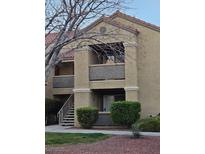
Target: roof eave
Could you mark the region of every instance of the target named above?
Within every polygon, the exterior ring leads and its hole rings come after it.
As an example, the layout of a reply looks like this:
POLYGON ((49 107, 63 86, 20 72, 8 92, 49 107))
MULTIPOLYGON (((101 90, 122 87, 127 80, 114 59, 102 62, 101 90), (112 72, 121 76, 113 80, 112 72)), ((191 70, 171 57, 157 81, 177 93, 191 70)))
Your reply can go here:
POLYGON ((117 11, 109 17, 112 19, 113 19, 117 17, 120 17, 134 23, 136 23, 149 28, 160 32, 160 27, 150 23, 144 21, 140 19, 138 19, 134 17, 127 15, 119 11, 117 11))

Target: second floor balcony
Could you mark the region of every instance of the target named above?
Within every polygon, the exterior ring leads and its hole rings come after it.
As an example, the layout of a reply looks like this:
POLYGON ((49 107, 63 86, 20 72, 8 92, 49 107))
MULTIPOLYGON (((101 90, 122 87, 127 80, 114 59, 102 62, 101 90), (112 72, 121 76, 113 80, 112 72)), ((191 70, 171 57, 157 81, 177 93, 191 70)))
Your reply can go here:
POLYGON ((53 79, 53 88, 74 88, 74 75, 62 75, 58 76, 54 76, 53 79))
POLYGON ((69 61, 67 62, 62 62, 58 64, 55 68, 55 76, 53 78, 53 88, 72 88, 70 89, 74 88, 74 61, 69 61))
POLYGON ((112 64, 100 64, 90 65, 89 68, 89 77, 90 81, 105 80, 121 80, 125 79, 125 64, 123 63, 114 63, 112 64))

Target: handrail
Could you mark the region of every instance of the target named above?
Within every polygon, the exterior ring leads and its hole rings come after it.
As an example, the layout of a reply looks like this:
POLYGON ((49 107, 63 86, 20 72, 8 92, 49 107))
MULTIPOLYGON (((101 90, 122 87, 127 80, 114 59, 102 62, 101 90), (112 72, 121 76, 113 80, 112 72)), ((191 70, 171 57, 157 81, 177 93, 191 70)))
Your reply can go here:
POLYGON ((125 63, 114 63, 108 64, 104 63, 106 64, 90 64, 89 67, 95 67, 108 66, 112 66, 121 65, 125 65, 125 63))
POLYGON ((52 77, 56 78, 67 77, 72 77, 76 75, 56 75, 52 77))
POLYGON ((69 102, 69 101, 73 95, 74 94, 70 95, 70 96, 65 102, 61 108, 58 113, 63 109, 67 102, 69 102))
POLYGON ((74 95, 72 94, 65 102, 63 106, 61 108, 57 114, 57 115, 59 119, 59 123, 60 125, 64 117, 72 106, 74 102, 73 103, 74 99, 74 95))

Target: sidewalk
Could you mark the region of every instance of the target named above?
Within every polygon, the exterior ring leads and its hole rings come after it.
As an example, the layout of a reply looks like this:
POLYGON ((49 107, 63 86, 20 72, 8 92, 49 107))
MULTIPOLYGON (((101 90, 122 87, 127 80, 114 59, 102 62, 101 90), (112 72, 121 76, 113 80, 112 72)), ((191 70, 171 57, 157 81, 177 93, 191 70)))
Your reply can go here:
MULTIPOLYGON (((122 131, 118 130, 103 130, 87 129, 77 129, 69 127, 65 127, 58 125, 52 125, 50 126, 46 126, 45 128, 45 132, 49 132, 64 133, 100 133, 112 135, 126 135, 131 136, 132 134, 132 132, 131 131, 127 131, 123 130, 122 131)), ((143 136, 160 136, 160 133, 156 132, 141 132, 139 133, 143 136)))

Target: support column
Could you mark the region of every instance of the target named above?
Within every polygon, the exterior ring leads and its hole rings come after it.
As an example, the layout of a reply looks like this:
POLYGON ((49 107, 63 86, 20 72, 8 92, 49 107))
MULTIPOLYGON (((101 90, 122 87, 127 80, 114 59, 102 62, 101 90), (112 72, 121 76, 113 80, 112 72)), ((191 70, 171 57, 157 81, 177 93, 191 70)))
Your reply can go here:
POLYGON ((137 73, 137 51, 136 44, 127 44, 123 45, 125 46, 125 89, 124 87, 126 94, 126 100, 131 101, 138 101, 138 90, 137 73))
POLYGON ((123 88, 125 89, 126 100, 131 101, 138 101, 138 87, 127 87, 123 88))
POLYGON ((75 89, 74 92, 74 104, 75 112, 74 110, 75 117, 74 121, 75 120, 74 126, 76 127, 80 127, 80 126, 77 119, 77 114, 76 109, 80 107, 82 107, 91 106, 92 98, 91 92, 90 89, 75 89))
POLYGON ((74 125, 77 127, 79 127, 80 126, 77 120, 77 116, 76 111, 77 108, 82 107, 90 106, 92 102, 92 95, 89 85, 89 67, 90 63, 89 52, 89 48, 87 47, 85 48, 83 48, 75 52, 74 61, 74 70, 75 74, 74 85, 75 86, 73 92, 74 90, 74 103, 75 113, 74 111, 75 117, 75 121, 74 125))
POLYGON ((74 83, 75 87, 74 88, 76 89, 89 88, 89 63, 90 65, 89 58, 90 60, 89 55, 89 48, 87 47, 83 47, 85 48, 80 49, 76 51, 75 50, 74 63, 74 70, 75 78, 74 83))

